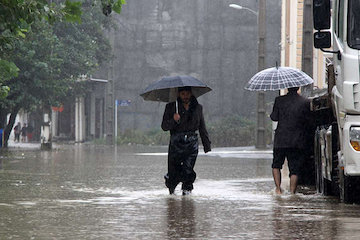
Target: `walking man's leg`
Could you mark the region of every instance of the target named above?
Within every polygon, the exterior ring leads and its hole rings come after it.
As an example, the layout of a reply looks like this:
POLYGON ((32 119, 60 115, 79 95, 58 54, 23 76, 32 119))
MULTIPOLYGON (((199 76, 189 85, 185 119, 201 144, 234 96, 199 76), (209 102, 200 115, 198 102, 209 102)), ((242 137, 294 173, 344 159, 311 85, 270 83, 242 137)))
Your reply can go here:
POLYGON ((298 178, 298 176, 293 174, 293 175, 290 176, 290 191, 293 195, 294 194, 296 193, 298 178))
POLYGON ((282 193, 281 189, 280 185, 281 187, 281 173, 280 169, 276 168, 273 168, 272 171, 275 184, 276 188, 275 190, 277 194, 281 194, 282 193))
POLYGON ((277 194, 281 194, 282 193, 281 186, 281 170, 285 160, 285 150, 281 148, 274 148, 273 151, 273 155, 272 172, 274 180, 275 185, 276 187, 275 191, 277 194))
POLYGON ((295 149, 291 149, 288 154, 288 163, 290 175, 290 190, 291 194, 295 194, 296 192, 298 180, 298 176, 299 172, 300 171, 303 164, 304 155, 302 150, 301 149, 293 148, 295 149))
POLYGON ((196 178, 196 173, 194 169, 195 164, 198 153, 198 143, 197 138, 194 138, 188 145, 188 152, 187 150, 188 155, 184 160, 183 158, 182 173, 182 180, 183 184, 182 185, 183 195, 187 195, 191 192, 193 188, 193 184, 196 178))
POLYGON ((171 143, 169 146, 168 157, 168 173, 164 176, 165 180, 165 184, 168 189, 170 194, 174 194, 175 189, 179 182, 180 182, 180 178, 181 168, 182 170, 181 162, 178 155, 175 150, 173 145, 172 147, 171 143))
POLYGON ((196 173, 193 168, 196 160, 197 154, 195 156, 194 154, 190 156, 184 161, 183 160, 182 171, 182 175, 183 179, 182 180, 183 184, 182 185, 183 195, 185 195, 189 193, 193 190, 193 184, 196 178, 196 173))

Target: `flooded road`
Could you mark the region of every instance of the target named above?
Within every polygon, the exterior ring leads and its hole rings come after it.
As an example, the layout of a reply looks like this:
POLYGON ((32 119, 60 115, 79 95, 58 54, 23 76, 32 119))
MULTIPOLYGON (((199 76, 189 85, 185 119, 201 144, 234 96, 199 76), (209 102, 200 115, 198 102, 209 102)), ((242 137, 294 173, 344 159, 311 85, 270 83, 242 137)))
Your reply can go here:
MULTIPOLYGON (((256 154, 250 151, 229 151, 222 149, 215 150, 209 156, 201 154, 198 158, 195 168, 198 177, 194 185, 193 193, 189 196, 181 196, 180 185, 176 190, 176 196, 169 196, 163 180, 167 164, 166 147, 115 147, 82 145, 74 146, 65 145, 51 151, 45 151, 26 149, 15 149, 0 153, 0 239, 230 239, 357 239, 360 234, 360 205, 343 205, 336 199, 322 196, 309 189, 301 189, 300 193, 293 196, 287 193, 281 196, 274 195, 274 185, 271 174, 271 154, 264 152, 256 154)), ((284 175, 284 188, 288 184, 286 175, 284 175)))

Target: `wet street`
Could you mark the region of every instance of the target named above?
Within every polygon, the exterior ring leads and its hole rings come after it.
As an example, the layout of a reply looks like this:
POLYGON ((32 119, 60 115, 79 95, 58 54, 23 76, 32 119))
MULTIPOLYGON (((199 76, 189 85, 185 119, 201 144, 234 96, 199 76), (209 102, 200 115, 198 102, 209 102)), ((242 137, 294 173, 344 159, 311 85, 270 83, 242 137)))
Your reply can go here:
MULTIPOLYGON (((335 198, 321 196, 310 189, 300 189, 300 193, 293 196, 286 192, 281 196, 274 195, 274 185, 271 174, 271 153, 266 151, 256 153, 250 149, 216 149, 208 155, 200 154, 195 168, 198 177, 195 183, 193 193, 188 196, 181 196, 180 185, 176 190, 176 196, 169 196, 164 184, 163 175, 167 172, 167 147, 145 147, 133 146, 117 147, 82 145, 63 145, 50 151, 42 151, 34 149, 12 149, 0 152, 0 239, 358 239, 360 234, 360 205, 347 205, 339 203, 335 198)), ((283 188, 288 188, 288 177, 283 175, 283 188)))

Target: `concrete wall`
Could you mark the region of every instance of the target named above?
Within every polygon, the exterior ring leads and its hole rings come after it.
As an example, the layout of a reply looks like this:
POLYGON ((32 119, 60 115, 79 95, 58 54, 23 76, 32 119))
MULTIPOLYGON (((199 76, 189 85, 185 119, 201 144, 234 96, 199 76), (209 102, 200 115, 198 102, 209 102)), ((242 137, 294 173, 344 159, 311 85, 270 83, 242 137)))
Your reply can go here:
MULTIPOLYGON (((257 17, 249 11, 229 8, 229 3, 236 3, 257 10, 259 1, 253 0, 240 0, 236 1, 224 0, 135 0, 127 2, 120 16, 112 15, 116 20, 119 28, 112 35, 115 59, 112 76, 115 81, 116 98, 120 100, 131 100, 131 105, 126 107, 119 107, 118 124, 121 130, 129 129, 159 128, 165 104, 153 102, 145 102, 139 95, 147 85, 158 80, 163 76, 185 74, 197 77, 212 87, 213 91, 199 98, 199 102, 203 104, 207 122, 216 120, 228 115, 239 114, 249 118, 255 119, 256 109, 256 93, 245 91, 244 87, 248 81, 257 71, 257 17)), ((275 66, 276 61, 280 61, 281 0, 267 0, 266 66, 275 66)), ((275 93, 266 93, 268 101, 273 101, 275 93)))

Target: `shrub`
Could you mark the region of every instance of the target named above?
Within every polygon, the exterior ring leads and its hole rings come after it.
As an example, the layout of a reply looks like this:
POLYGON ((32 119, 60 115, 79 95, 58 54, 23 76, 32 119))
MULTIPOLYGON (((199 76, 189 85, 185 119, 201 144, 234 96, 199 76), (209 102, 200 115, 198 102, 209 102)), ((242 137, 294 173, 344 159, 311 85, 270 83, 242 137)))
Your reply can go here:
POLYGON ((153 129, 145 131, 135 130, 127 130, 123 133, 117 136, 116 142, 118 145, 129 144, 133 144, 154 145, 167 145, 169 141, 169 132, 165 132, 160 129, 153 129))
POLYGON ((234 115, 222 119, 216 122, 208 124, 208 130, 212 143, 213 147, 222 147, 241 146, 245 146, 254 145, 255 141, 255 133, 254 135, 255 127, 255 123, 249 120, 238 115, 234 115))
MULTIPOLYGON (((209 133, 212 144, 212 147, 224 147, 247 146, 255 145, 255 136, 256 126, 255 122, 238 115, 233 115, 208 124, 207 129, 209 133)), ((131 144, 156 145, 169 145, 169 133, 157 128, 149 130, 144 131, 138 130, 127 130, 116 138, 116 142, 118 145, 131 144)), ((266 132, 267 138, 266 142, 271 144, 271 123, 267 124, 266 132)))

